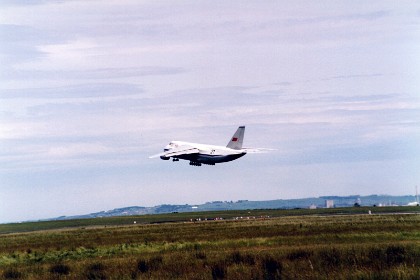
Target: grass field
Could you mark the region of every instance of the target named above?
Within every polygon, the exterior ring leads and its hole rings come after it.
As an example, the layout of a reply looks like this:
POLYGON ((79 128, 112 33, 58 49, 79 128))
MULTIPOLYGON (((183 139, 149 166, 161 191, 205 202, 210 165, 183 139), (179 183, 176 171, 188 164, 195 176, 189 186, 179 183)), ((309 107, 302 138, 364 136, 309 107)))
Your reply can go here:
MULTIPOLYGON (((195 213, 185 213, 102 219, 0 225, 0 278, 9 279, 224 279, 420 279, 420 217, 418 208, 392 208, 397 212, 418 212, 414 214, 397 213, 376 215, 367 215, 367 208, 320 209, 318 213, 311 210, 267 210, 195 213), (203 221, 207 218, 222 217, 226 220, 203 221)), ((373 211, 391 212, 385 209, 368 208, 373 211)))

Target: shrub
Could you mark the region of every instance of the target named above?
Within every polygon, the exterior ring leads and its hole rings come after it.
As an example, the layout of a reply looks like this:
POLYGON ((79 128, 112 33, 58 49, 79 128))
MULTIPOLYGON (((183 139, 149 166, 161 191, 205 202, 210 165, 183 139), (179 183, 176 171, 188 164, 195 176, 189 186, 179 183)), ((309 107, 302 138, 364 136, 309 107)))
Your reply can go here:
POLYGON ((400 246, 390 245, 386 250, 386 261, 388 265, 397 265, 402 263, 405 261, 405 257, 406 251, 404 247, 400 246))
POLYGON ((287 259, 289 259, 291 261, 304 259, 308 259, 312 254, 312 252, 310 251, 308 251, 300 249, 298 250, 293 251, 287 255, 287 259))
POLYGON ((271 279, 269 280, 281 279, 282 267, 283 269, 281 262, 280 262, 275 259, 271 257, 265 257, 262 262, 262 266, 264 273, 264 279, 271 279))
POLYGON ((144 260, 140 260, 139 259, 138 264, 137 266, 139 271, 143 273, 145 273, 149 271, 149 267, 147 262, 144 260))
POLYGON ((6 279, 17 279, 22 278, 22 273, 21 273, 15 269, 11 268, 12 269, 5 270, 3 273, 3 277, 6 279))
POLYGON ((63 264, 59 263, 60 264, 56 264, 52 266, 51 265, 50 272, 52 273, 62 275, 68 275, 70 271, 70 269, 68 265, 63 264))
POLYGON ((156 256, 152 258, 149 261, 149 266, 151 270, 158 270, 162 264, 163 263, 163 259, 162 256, 156 256))
POLYGON ((379 270, 385 265, 385 260, 384 262, 385 257, 385 253, 384 252, 381 248, 373 247, 371 248, 370 248, 367 255, 368 257, 368 265, 374 269, 379 270))
POLYGON ((239 251, 236 251, 232 253, 228 258, 232 262, 238 264, 242 262, 242 256, 239 251))
POLYGON ((101 280, 105 280, 106 278, 106 276, 104 272, 104 265, 101 263, 94 263, 87 267, 86 274, 86 278, 89 280, 96 280, 100 279, 101 280))
POLYGON ((138 270, 143 273, 145 273, 149 271, 150 270, 158 270, 161 266, 163 262, 163 260, 162 256, 157 256, 147 260, 139 260, 137 266, 138 270))
POLYGON ((340 265, 341 261, 341 255, 339 251, 335 248, 331 248, 333 249, 329 249, 321 250, 319 253, 319 257, 323 265, 327 270, 330 268, 336 267, 340 265))
POLYGON ((249 265, 254 265, 255 263, 255 259, 252 255, 246 254, 244 255, 239 252, 240 251, 235 251, 228 256, 226 260, 227 260, 228 263, 242 264, 241 263, 249 265))
POLYGON ((203 252, 196 252, 195 255, 196 258, 199 259, 203 260, 207 258, 207 255, 203 252))
POLYGON ((220 262, 212 266, 212 278, 215 279, 224 279, 226 276, 226 266, 225 264, 220 262))
POLYGON ((251 254, 247 254, 243 256, 242 259, 242 263, 249 265, 255 265, 255 260, 254 256, 250 255, 251 254))
POLYGON ((93 263, 95 264, 91 264, 88 268, 90 270, 96 271, 100 271, 104 270, 104 265, 101 263, 93 263))

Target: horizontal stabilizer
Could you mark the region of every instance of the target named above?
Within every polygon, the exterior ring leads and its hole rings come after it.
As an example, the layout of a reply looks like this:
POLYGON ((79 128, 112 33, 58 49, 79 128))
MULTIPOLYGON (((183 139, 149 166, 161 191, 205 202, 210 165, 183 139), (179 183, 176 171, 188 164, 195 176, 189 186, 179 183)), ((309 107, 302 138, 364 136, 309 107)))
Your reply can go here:
POLYGON ((264 148, 242 148, 242 150, 248 153, 267 153, 271 151, 276 151, 276 149, 264 148))

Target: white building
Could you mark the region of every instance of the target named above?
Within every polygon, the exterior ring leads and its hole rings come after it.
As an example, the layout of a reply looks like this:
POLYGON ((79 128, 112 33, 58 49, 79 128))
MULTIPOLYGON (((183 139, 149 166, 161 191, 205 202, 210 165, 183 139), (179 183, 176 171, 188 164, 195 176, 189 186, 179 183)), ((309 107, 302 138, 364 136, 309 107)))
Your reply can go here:
POLYGON ((334 208, 334 200, 326 200, 325 203, 325 207, 328 208, 334 208))

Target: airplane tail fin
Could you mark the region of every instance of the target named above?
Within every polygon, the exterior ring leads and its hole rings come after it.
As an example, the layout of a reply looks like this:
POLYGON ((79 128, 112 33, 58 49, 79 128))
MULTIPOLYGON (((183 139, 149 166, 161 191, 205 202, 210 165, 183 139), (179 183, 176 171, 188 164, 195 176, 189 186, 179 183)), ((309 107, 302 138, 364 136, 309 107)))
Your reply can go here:
POLYGON ((243 140, 244 138, 245 126, 240 126, 232 137, 228 144, 227 143, 227 148, 238 150, 242 149, 243 140))

